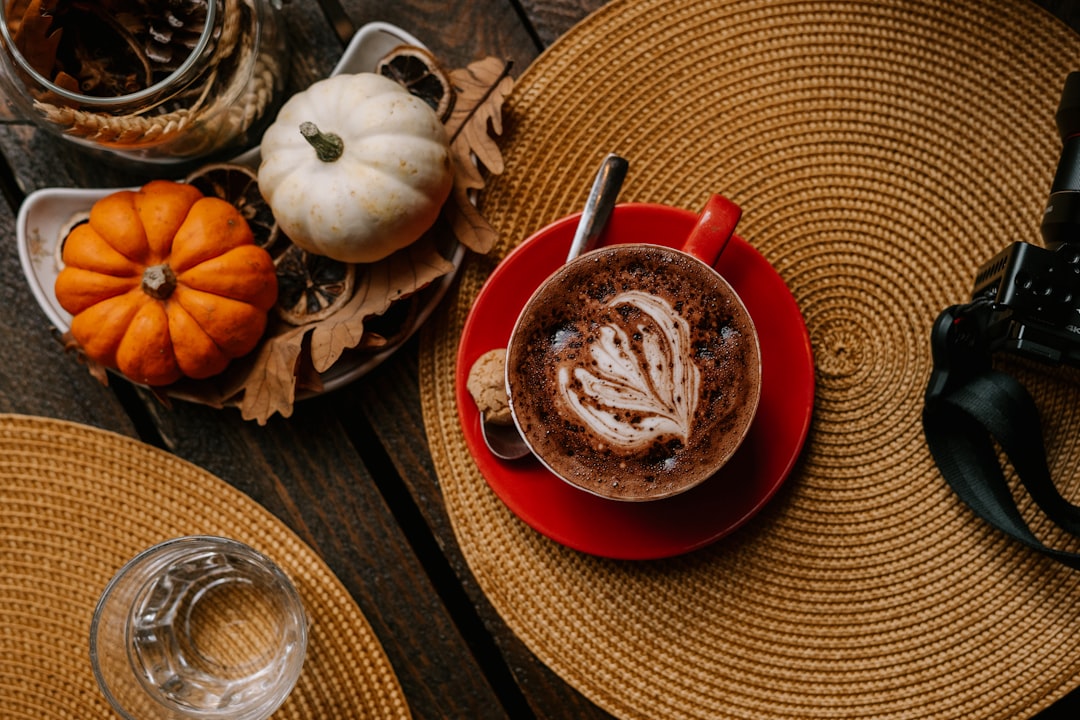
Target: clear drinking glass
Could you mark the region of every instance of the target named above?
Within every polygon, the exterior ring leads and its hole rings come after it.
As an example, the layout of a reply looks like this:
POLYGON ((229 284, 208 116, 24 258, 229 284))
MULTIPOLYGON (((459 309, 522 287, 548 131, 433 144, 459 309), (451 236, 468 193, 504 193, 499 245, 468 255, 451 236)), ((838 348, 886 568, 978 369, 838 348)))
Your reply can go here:
POLYGON ((260 720, 267 717, 284 702, 299 677, 306 651, 307 625, 301 599, 288 577, 268 558, 240 542, 213 536, 191 536, 166 541, 140 553, 123 567, 108 584, 95 610, 90 629, 90 656, 95 676, 106 698, 125 719, 136 720, 260 720))
POLYGON ((168 164, 182 163, 252 142, 273 116, 283 95, 288 66, 287 42, 280 11, 281 0, 115 0, 111 2, 63 3, 42 16, 37 0, 0 1, 0 80, 4 93, 20 115, 68 141, 141 163, 168 164))

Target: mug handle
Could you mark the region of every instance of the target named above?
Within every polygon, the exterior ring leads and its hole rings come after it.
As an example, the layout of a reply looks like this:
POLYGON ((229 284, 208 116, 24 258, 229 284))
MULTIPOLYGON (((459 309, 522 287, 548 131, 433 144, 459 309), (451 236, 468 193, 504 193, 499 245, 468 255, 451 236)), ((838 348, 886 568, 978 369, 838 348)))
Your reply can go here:
POLYGON ((682 251, 695 257, 710 267, 714 265, 726 247, 741 216, 741 209, 729 199, 714 193, 709 198, 696 223, 682 246, 682 251))

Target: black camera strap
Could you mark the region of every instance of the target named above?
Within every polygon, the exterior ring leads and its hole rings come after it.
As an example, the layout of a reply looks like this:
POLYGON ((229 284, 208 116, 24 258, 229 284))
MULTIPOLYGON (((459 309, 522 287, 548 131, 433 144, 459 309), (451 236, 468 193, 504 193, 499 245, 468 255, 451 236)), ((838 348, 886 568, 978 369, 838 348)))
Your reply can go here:
POLYGON ((975 276, 971 303, 949 307, 938 316, 931 334, 933 369, 926 392, 922 423, 930 450, 947 483, 979 517, 1022 543, 1075 569, 1080 569, 1080 554, 1049 547, 1031 531, 1006 480, 999 451, 1004 453, 1024 489, 1049 520, 1080 539, 1080 508, 1062 497, 1049 473, 1037 407, 1029 393, 1015 378, 992 368, 991 355, 1000 350, 1054 364, 1080 365, 1076 311, 1080 311, 1080 170, 1080 71, 1068 74, 1055 120, 1064 145, 1040 228, 1046 248, 1017 241, 981 266, 975 276))
POLYGON ((988 351, 983 358, 978 329, 981 307, 972 305, 950 308, 943 312, 935 326, 933 341, 935 368, 927 392, 923 415, 924 432, 933 457, 949 486, 980 518, 1024 544, 1072 568, 1080 570, 1080 554, 1051 548, 1034 535, 1022 515, 1007 482, 994 441, 1007 457, 1027 493, 1049 519, 1068 532, 1080 538, 1080 508, 1062 497, 1049 473, 1037 408, 1030 394, 1014 377, 990 368, 988 351))

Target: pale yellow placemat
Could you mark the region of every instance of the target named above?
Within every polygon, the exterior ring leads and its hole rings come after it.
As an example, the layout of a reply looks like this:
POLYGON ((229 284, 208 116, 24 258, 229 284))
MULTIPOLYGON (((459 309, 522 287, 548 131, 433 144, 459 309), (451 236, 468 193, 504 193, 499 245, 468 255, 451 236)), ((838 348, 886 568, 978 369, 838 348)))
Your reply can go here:
POLYGON ((411 714, 391 665, 361 611, 323 561, 276 518, 245 495, 200 468, 130 438, 70 422, 0 414, 0 715, 6 718, 116 718, 95 683, 88 656, 88 628, 98 596, 117 569, 138 552, 167 538, 195 534, 223 535, 251 545, 278 563, 298 587, 310 622, 308 649, 301 678, 274 719, 379 718, 406 719, 411 714))
MULTIPOLYGON (((1080 39, 1037 7, 1021 0, 904 1, 616 0, 575 27, 523 74, 506 108, 505 170, 481 196, 481 209, 502 235, 498 257, 538 227, 582 207, 595 169, 606 152, 617 151, 632 162, 622 200, 662 202, 697 211, 711 192, 725 193, 744 208, 740 232, 770 260, 788 284, 804 314, 814 349, 818 383, 814 422, 803 460, 778 497, 749 526, 703 551, 665 562, 610 562, 565 549, 524 526, 490 492, 465 449, 454 401, 454 361, 461 326, 492 261, 472 260, 462 274, 460 289, 425 332, 420 358, 425 424, 450 517, 468 564, 497 611, 540 659, 596 703, 621 718, 1026 717, 1080 684, 1080 575, 1035 556, 985 527, 947 490, 926 449, 919 418, 930 367, 929 329, 941 308, 967 299, 976 267, 1013 240, 1039 241, 1038 225, 1061 147, 1052 120, 1067 71, 1080 68, 1080 39)), ((1024 374, 1043 413, 1052 470, 1067 495, 1080 496, 1080 395, 1074 371, 1032 369, 1024 374)))

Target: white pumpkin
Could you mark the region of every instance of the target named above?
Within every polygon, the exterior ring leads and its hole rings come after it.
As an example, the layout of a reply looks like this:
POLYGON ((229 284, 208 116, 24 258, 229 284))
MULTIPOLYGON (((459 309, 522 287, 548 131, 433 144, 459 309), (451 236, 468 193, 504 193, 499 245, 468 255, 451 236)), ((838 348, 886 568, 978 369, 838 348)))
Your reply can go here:
POLYGON ((297 245, 310 252, 350 263, 373 263, 414 242, 433 225, 450 192, 453 180, 445 129, 433 110, 395 81, 373 73, 339 74, 317 82, 288 100, 262 138, 258 185, 281 229, 297 245))

